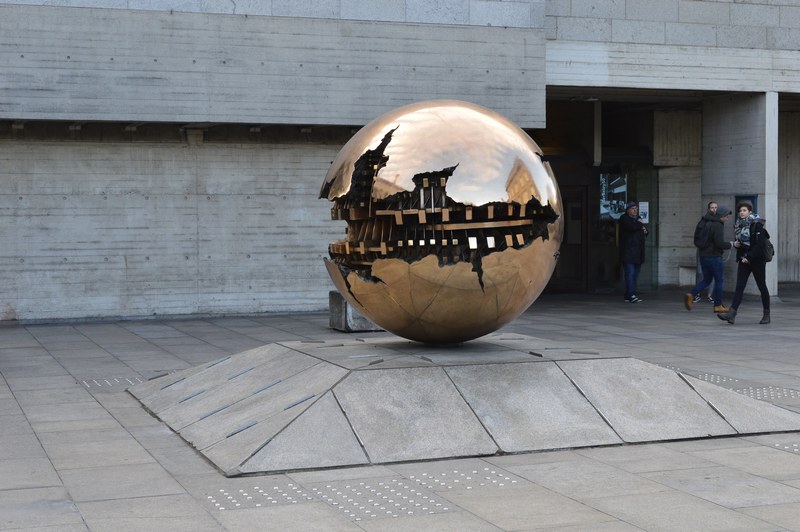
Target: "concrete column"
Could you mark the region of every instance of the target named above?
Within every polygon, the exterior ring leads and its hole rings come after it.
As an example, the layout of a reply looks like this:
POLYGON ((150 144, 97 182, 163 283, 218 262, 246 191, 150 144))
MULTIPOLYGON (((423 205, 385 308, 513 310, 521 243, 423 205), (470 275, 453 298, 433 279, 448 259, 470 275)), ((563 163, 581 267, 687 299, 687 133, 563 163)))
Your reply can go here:
MULTIPOLYGON (((707 99, 703 106, 703 131, 702 196, 711 198, 734 210, 736 196, 748 195, 757 196, 757 212, 767 220, 767 227, 774 240, 778 240, 778 94, 774 92, 729 95, 707 99)), ((777 260, 768 265, 766 280, 771 295, 777 296, 777 260)), ((732 259, 726 265, 726 292, 734 288, 736 265, 732 259)), ((726 238, 733 239, 733 222, 726 225, 726 238)), ((755 283, 750 281, 746 293, 758 293, 755 283)))
MULTIPOLYGON (((764 187, 763 198, 759 197, 761 214, 767 221, 768 230, 776 247, 782 235, 778 234, 779 224, 778 184, 779 144, 779 97, 777 92, 766 92, 765 97, 765 119, 764 123, 765 133, 765 158, 764 187)), ((770 294, 774 297, 778 297, 778 258, 767 264, 766 273, 766 279, 770 294)))

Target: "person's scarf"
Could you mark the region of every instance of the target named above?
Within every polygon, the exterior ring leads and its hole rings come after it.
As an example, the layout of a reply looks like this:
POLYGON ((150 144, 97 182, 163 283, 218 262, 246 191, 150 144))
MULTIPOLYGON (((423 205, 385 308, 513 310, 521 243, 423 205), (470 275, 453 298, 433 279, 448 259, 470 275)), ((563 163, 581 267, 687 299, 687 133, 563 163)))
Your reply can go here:
POLYGON ((759 214, 753 213, 745 218, 737 218, 734 225, 735 239, 749 247, 750 243, 750 227, 755 221, 759 219, 759 214))

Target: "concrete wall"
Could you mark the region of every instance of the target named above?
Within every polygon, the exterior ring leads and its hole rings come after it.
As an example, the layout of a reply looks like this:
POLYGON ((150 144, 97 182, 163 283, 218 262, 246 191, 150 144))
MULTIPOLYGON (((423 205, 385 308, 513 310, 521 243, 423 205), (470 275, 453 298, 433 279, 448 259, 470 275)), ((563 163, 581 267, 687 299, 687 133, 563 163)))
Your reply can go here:
POLYGON ((800 93, 800 54, 788 51, 628 43, 564 41, 547 41, 547 86, 620 87, 651 89, 751 92, 771 92, 800 93))
POLYGON ((442 98, 464 100, 484 105, 529 128, 545 126, 544 33, 540 30, 512 28, 352 21, 348 20, 54 7, 0 5, 1 52, 4 82, 0 83, 0 119, 35 120, 194 122, 269 124, 364 124, 391 108, 421 100, 442 98))
POLYGON ((545 0, 304 0, 89 0, 1 0, 0 4, 21 4, 159 11, 190 12, 216 14, 256 15, 282 17, 295 17, 439 24, 543 28, 545 19, 545 0))
POLYGON ((795 50, 800 37, 800 7, 795 0, 750 0, 741 2, 729 0, 548 0, 547 5, 547 18, 548 38, 564 41, 653 44, 676 46, 694 46, 728 48, 757 48, 775 50, 795 50))
POLYGON ((777 263, 780 274, 780 281, 795 282, 800 282, 800 232, 798 228, 800 224, 800 169, 800 112, 786 112, 780 114, 779 139, 778 211, 779 215, 777 227, 779 237, 776 242, 777 263))
POLYGON ((202 0, 0 0, 0 4, 22 4, 152 11, 348 20, 530 28, 547 28, 548 38, 566 41, 610 42, 734 48, 757 48, 779 50, 795 50, 800 37, 800 7, 795 0, 751 0, 744 2, 725 0, 373 0, 202 0))
MULTIPOLYGON (((709 199, 732 204, 732 193, 764 193, 769 215, 779 211, 769 168, 778 167, 772 118, 778 93, 800 93, 800 8, 795 1, 591 0, 201 0, 0 0, 0 126, 14 129, 0 141, 2 226, 0 230, 0 318, 43 319, 100 316, 300 310, 325 307, 329 284, 320 259, 341 228, 329 223, 328 205, 315 199, 323 174, 342 143, 270 136, 270 140, 214 139, 199 129, 229 123, 275 131, 275 124, 358 126, 393 107, 421 99, 458 98, 486 105, 528 128, 545 128, 545 86, 728 91, 744 95, 712 100, 705 106, 702 173, 696 159, 678 144, 686 125, 664 130, 655 147, 659 169, 659 284, 675 284, 676 265, 692 262, 691 229, 709 199), (86 129, 112 123, 130 132, 130 140, 114 135, 86 137, 86 129), (40 120, 69 130, 71 136, 27 136, 40 120), (142 138, 135 132, 151 126, 183 128, 182 134, 142 138)), ((779 259, 785 280, 799 280, 800 243, 781 237, 795 234, 798 171, 794 162, 800 134, 784 117, 780 150, 780 220, 779 259)))
POLYGON ((304 143, 252 143, 104 142, 25 140, 0 140, 0 165, 4 182, 0 195, 0 319, 46 319, 208 313, 237 313, 325 309, 331 284, 321 258, 327 255, 327 244, 339 237, 344 227, 330 221, 330 203, 316 198, 325 173, 339 145, 304 143))

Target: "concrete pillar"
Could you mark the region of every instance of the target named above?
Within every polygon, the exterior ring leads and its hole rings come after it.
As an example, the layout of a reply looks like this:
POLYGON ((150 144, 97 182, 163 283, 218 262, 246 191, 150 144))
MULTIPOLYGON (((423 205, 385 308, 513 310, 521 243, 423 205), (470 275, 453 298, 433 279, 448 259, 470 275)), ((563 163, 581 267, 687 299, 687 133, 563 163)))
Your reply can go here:
MULTIPOLYGON (((772 238, 773 243, 777 246, 781 236, 778 232, 779 226, 778 182, 779 146, 779 98, 777 92, 766 92, 765 97, 765 119, 764 123, 765 133, 765 165, 763 198, 759 197, 761 214, 767 221, 767 228, 772 238)), ((766 280, 770 293, 774 297, 778 297, 778 260, 774 259, 766 266, 766 280)))
MULTIPOLYGON (((765 93, 728 95, 706 99, 703 110, 703 154, 701 192, 703 197, 709 197, 734 210, 736 196, 756 196, 758 213, 767 220, 767 228, 775 242, 778 238, 778 94, 774 92, 765 93)), ((768 264, 766 280, 771 295, 777 296, 778 284, 777 260, 768 264)), ((729 260, 726 266, 726 292, 734 288, 736 265, 734 260, 729 260)), ((733 239, 733 223, 728 223, 725 230, 726 239, 733 239)), ((746 293, 758 293, 755 283, 750 281, 746 293)))

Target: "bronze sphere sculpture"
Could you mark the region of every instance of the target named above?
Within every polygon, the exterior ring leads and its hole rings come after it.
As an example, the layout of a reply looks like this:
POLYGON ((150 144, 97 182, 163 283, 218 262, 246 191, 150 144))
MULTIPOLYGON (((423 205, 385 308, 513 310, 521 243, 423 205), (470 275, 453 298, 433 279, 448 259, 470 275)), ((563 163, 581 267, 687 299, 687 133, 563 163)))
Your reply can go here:
POLYGON ((332 219, 347 221, 345 237, 329 246, 330 260, 324 261, 334 283, 345 299, 367 318, 392 333, 419 342, 439 344, 464 342, 495 331, 521 314, 541 294, 555 267, 563 231, 562 207, 558 185, 538 146, 524 131, 503 116, 478 105, 456 101, 446 100, 416 103, 387 112, 358 131, 340 151, 327 173, 319 196, 333 202, 332 219))

